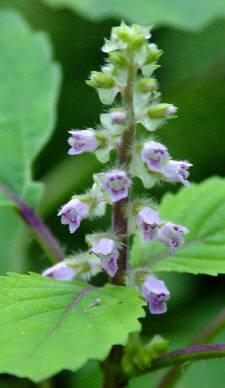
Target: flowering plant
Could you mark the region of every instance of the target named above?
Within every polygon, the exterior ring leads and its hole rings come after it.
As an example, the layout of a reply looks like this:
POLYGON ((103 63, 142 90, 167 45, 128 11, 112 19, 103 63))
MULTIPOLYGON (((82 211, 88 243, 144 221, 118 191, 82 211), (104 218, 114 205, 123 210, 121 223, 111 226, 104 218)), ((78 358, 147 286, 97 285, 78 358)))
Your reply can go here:
MULTIPOLYGON (((63 224, 68 224, 71 233, 75 232, 79 226, 82 219, 94 214, 101 216, 107 203, 112 206, 112 228, 105 234, 93 234, 86 237, 90 247, 88 254, 93 254, 101 260, 96 263, 100 271, 106 271, 111 278, 113 284, 123 285, 128 284, 141 291, 144 298, 149 304, 150 311, 154 314, 164 313, 166 309, 166 302, 170 294, 163 281, 158 280, 147 268, 137 268, 134 274, 130 267, 129 260, 129 239, 136 233, 145 241, 156 241, 169 247, 171 255, 175 254, 175 249, 182 245, 184 241, 183 236, 189 232, 187 228, 161 219, 159 212, 152 204, 151 198, 132 198, 132 180, 136 177, 140 178, 147 189, 163 181, 178 182, 188 186, 188 168, 193 165, 185 161, 172 161, 166 146, 154 140, 154 132, 169 119, 176 117, 177 107, 171 104, 161 103, 157 82, 153 75, 158 66, 157 62, 163 52, 154 44, 147 41, 151 37, 150 28, 134 25, 129 27, 123 21, 120 26, 112 29, 110 40, 106 40, 102 50, 108 54, 107 64, 103 66, 101 72, 92 72, 87 84, 97 89, 100 100, 105 104, 114 104, 114 108, 101 115, 101 127, 97 129, 71 130, 68 142, 71 147, 68 152, 69 155, 76 155, 85 152, 95 152, 100 162, 107 163, 111 156, 111 150, 115 149, 116 155, 113 160, 115 166, 95 175, 93 187, 84 195, 75 196, 64 205, 58 213, 63 224), (138 141, 138 122, 144 131, 138 141), (100 203, 102 208, 97 210, 100 203), (150 138, 148 132, 152 134, 150 138)), ((42 274, 59 280, 60 264, 56 271, 49 269, 42 274)), ((68 280, 70 280, 70 267, 77 264, 76 256, 68 263, 68 280)), ((65 269, 66 261, 62 261, 62 280, 65 280, 65 269)))
MULTIPOLYGON (((180 272, 186 268, 186 272, 215 274, 220 270, 210 265, 203 270, 204 264, 199 263, 200 251, 208 244, 215 244, 218 235, 211 231, 211 223, 202 229, 199 221, 196 237, 196 229, 189 219, 182 223, 182 214, 187 214, 191 201, 196 195, 196 188, 189 187, 189 168, 193 165, 185 160, 173 160, 166 145, 160 142, 156 133, 167 121, 176 117, 177 107, 172 104, 161 103, 157 80, 154 75, 162 51, 153 43, 149 43, 152 29, 137 25, 128 26, 123 21, 120 26, 112 28, 110 39, 106 39, 102 51, 107 54, 106 63, 100 71, 92 71, 87 84, 96 90, 101 101, 105 106, 97 128, 69 130, 68 153, 72 159, 83 153, 93 153, 103 166, 101 172, 93 174, 93 186, 83 194, 74 195, 58 210, 58 215, 71 234, 75 234, 83 221, 88 218, 103 217, 108 206, 111 210, 111 227, 101 232, 97 231, 86 235, 87 249, 81 252, 65 253, 44 223, 25 202, 3 184, 0 188, 18 207, 23 218, 35 232, 53 263, 40 274, 20 275, 16 274, 2 278, 0 286, 3 291, 3 322, 8 322, 8 309, 13 319, 9 326, 4 327, 4 334, 8 339, 7 346, 3 345, 3 356, 0 360, 0 370, 29 378, 39 382, 63 369, 77 370, 89 359, 99 360, 104 376, 103 387, 125 387, 133 377, 167 366, 177 365, 162 382, 164 388, 171 377, 175 380, 180 371, 179 366, 185 362, 212 357, 225 357, 225 345, 202 345, 225 318, 220 316, 201 339, 194 342, 194 346, 166 354, 168 341, 158 334, 145 344, 139 334, 141 327, 138 319, 145 317, 143 306, 147 305, 147 315, 157 315, 167 313, 167 302, 172 296, 168 287, 158 272, 168 270, 180 272), (185 185, 179 194, 165 198, 162 212, 152 197, 150 189, 165 182, 185 185), (136 195, 133 184, 137 178, 147 191, 144 195, 136 195), (193 263, 186 263, 191 249, 195 250, 193 263), (181 212, 173 218, 173 210, 181 205, 181 212), (9 355, 11 348, 20 362, 16 362, 9 355), (12 307, 16 303, 22 304, 15 312, 12 307), (101 286, 95 280, 101 278, 101 286), (5 301, 11 300, 10 304, 4 305, 5 301), (35 320, 38 314, 41 321, 35 320)), ((199 207, 201 217, 204 210, 199 207)))

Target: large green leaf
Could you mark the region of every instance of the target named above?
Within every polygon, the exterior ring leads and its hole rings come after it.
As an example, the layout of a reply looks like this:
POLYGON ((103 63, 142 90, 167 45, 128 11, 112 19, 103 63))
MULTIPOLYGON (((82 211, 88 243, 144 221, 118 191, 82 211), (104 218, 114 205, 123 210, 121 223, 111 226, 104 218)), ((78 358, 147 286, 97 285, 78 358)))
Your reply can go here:
POLYGON ((170 0, 169 2, 166 0, 122 0, 124 1, 116 0, 42 0, 51 6, 60 7, 65 6, 81 13, 85 16, 94 20, 109 17, 113 17, 124 18, 129 21, 142 24, 166 25, 170 25, 182 28, 193 28, 191 29, 202 27, 204 24, 217 17, 225 17, 225 4, 223 0, 205 0, 203 4, 201 0, 170 0))
MULTIPOLYGON (((0 11, 0 18, 1 31, 0 38, 0 83, 1 87, 0 92, 0 181, 24 198, 31 204, 35 204, 39 198, 42 188, 40 183, 32 182, 31 173, 31 164, 51 135, 55 121, 55 110, 60 78, 59 67, 52 62, 51 48, 47 37, 42 33, 33 33, 23 19, 17 14, 12 11, 0 11)), ((0 193, 0 205, 8 205, 9 201, 0 193)))
POLYGON ((129 333, 140 329, 138 318, 145 316, 142 307, 145 303, 134 289, 110 285, 97 289, 83 283, 57 281, 34 274, 29 276, 16 274, 9 277, 0 277, 1 296, 0 307, 0 372, 14 374, 21 377, 27 377, 37 382, 46 378, 64 369, 77 370, 89 359, 103 360, 109 352, 112 345, 117 344, 125 344, 129 333), (100 304, 92 305, 96 298, 100 298, 100 304))
POLYGON ((135 239, 132 249, 132 255, 131 260, 134 267, 142 265, 148 265, 151 270, 158 271, 166 271, 187 272, 195 274, 202 273, 200 274, 216 275, 219 273, 225 273, 225 180, 218 177, 213 177, 200 184, 193 184, 188 188, 183 188, 175 195, 169 194, 165 196, 160 206, 160 211, 162 218, 185 226, 189 228, 190 232, 186 237, 184 246, 178 249, 174 257, 170 256, 165 246, 157 242, 149 243, 145 242, 140 244, 139 239, 135 239))

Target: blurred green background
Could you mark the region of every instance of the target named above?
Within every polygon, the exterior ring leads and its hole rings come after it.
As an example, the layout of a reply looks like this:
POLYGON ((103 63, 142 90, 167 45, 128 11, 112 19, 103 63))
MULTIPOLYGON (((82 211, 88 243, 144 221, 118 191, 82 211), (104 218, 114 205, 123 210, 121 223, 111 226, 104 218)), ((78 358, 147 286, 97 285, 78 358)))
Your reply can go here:
MULTIPOLYGON (((75 251, 84 247, 83 237, 86 232, 103 227, 110 222, 109 213, 97 223, 85 221, 75 235, 71 236, 56 216, 57 208, 70 198, 72 193, 79 193, 91 185, 93 172, 101 168, 96 159, 88 155, 72 158, 67 156, 67 131, 72 128, 84 128, 98 123, 98 115, 103 109, 94 90, 84 83, 91 70, 98 70, 103 63, 103 56, 100 50, 104 36, 108 37, 112 26, 118 24, 123 17, 128 22, 154 24, 153 40, 165 52, 160 61, 161 67, 156 73, 164 101, 174 104, 179 107, 179 117, 160 129, 158 135, 159 139, 166 144, 175 159, 187 159, 195 165, 191 170, 191 180, 198 182, 212 175, 224 175, 225 166, 224 149, 225 59, 225 5, 224 1, 200 1, 174 0, 169 2, 154 0, 150 1, 140 0, 120 1, 106 0, 46 0, 42 2, 37 0, 1 0, 0 9, 10 9, 19 13, 28 23, 33 31, 45 31, 49 36, 54 55, 54 60, 60 64, 62 71, 62 82, 59 96, 55 132, 51 139, 35 161, 33 168, 34 179, 45 182, 45 189, 38 210, 68 252, 75 251)), ((186 345, 193 335, 224 305, 224 277, 212 278, 179 274, 164 274, 172 295, 169 307, 169 313, 162 317, 153 318, 148 316, 144 323, 144 335, 149 335, 157 331, 171 339, 171 348, 186 345)), ((0 222, 1 226, 0 247, 2 254, 1 274, 7 271, 25 271, 30 270, 41 271, 48 263, 44 255, 22 222, 12 209, 0 209, 0 222), (12 230, 12 236, 8 244, 8 230, 12 230)), ((202 384, 207 388, 224 388, 225 370, 224 360, 198 363, 186 373, 177 388, 197 388, 202 384)), ((100 373, 95 364, 91 363, 82 371, 76 374, 64 372, 53 380, 53 387, 83 388, 87 386, 100 387, 100 373)), ((32 387, 32 383, 5 376, 0 381, 2 387, 32 387)), ((147 376, 132 381, 130 388, 154 387, 156 377, 147 376)), ((154 196, 160 198, 172 186, 164 185, 153 192, 154 196)), ((178 186, 171 189, 178 190, 178 186)))

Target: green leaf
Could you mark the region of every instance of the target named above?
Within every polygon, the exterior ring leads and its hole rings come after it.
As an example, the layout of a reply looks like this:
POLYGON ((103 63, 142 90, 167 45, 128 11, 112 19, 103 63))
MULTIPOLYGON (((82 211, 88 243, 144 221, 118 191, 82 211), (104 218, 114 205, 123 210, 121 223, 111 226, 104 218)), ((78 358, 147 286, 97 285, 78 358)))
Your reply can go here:
MULTIPOLYGON (((12 11, 0 11, 0 18, 1 31, 0 40, 0 82, 1 86, 0 97, 0 181, 22 197, 32 205, 36 203, 42 191, 42 185, 37 182, 33 182, 31 176, 31 164, 49 139, 54 127, 56 100, 58 94, 60 75, 59 67, 52 62, 51 48, 46 35, 42 33, 33 33, 23 19, 17 14, 12 11)), ((7 206, 11 204, 1 192, 0 197, 0 206, 7 206)))
POLYGON ((189 228, 190 232, 186 237, 184 246, 178 249, 174 257, 170 256, 165 246, 157 242, 149 243, 145 242, 141 244, 136 238, 132 248, 131 261, 133 267, 147 265, 152 271, 166 271, 187 272, 195 274, 202 273, 200 274, 216 275, 219 273, 225 273, 225 180, 218 177, 213 177, 200 184, 193 184, 188 188, 183 188, 176 194, 169 194, 165 196, 160 206, 160 213, 163 219, 171 221, 185 226, 189 228))
POLYGON ((187 1, 171 0, 169 3, 165 0, 131 0, 123 0, 122 2, 119 0, 44 0, 45 3, 55 7, 67 7, 86 16, 93 20, 97 20, 111 17, 124 18, 130 22, 149 25, 153 24, 157 26, 166 25, 170 25, 182 28, 193 29, 201 27, 205 24, 216 18, 220 18, 225 16, 225 5, 224 0, 205 0, 204 7, 201 0, 191 0, 187 1))
POLYGON ((13 274, 8 277, 0 277, 0 284, 1 293, 0 310, 1 333, 0 338, 0 373, 10 373, 22 377, 27 377, 37 382, 46 378, 64 369, 77 370, 89 359, 104 360, 113 344, 126 344, 127 337, 130 332, 140 330, 141 326, 137 319, 145 315, 142 306, 146 304, 140 297, 136 290, 124 287, 109 285, 98 289, 84 283, 56 281, 36 274, 28 275, 13 274), (91 306, 96 298, 100 298, 100 303, 91 306))

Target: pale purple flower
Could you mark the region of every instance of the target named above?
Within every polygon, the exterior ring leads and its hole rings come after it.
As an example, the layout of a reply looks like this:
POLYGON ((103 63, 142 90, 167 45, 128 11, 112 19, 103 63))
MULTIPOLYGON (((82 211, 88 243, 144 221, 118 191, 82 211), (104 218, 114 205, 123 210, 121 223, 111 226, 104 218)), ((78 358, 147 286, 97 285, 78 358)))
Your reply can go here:
POLYGON ((112 122, 112 123, 119 124, 123 124, 125 122, 126 118, 126 113, 123 111, 117 110, 119 111, 112 111, 110 114, 110 118, 112 122))
POLYGON ((76 198, 74 198, 64 205, 58 213, 58 217, 59 216, 63 217, 61 219, 62 224, 69 224, 69 228, 70 232, 71 233, 75 232, 80 225, 81 221, 88 216, 89 208, 89 207, 90 206, 76 198))
POLYGON ((141 153, 142 160, 147 164, 148 168, 152 171, 161 172, 164 166, 164 162, 169 159, 169 154, 167 149, 163 144, 153 141, 147 141, 142 148, 141 153))
POLYGON ((145 206, 146 207, 143 207, 141 211, 139 211, 136 217, 136 222, 139 227, 141 227, 144 239, 144 240, 149 241, 155 240, 157 237, 157 231, 162 222, 160 217, 159 212, 149 207, 145 206))
POLYGON ((112 202, 116 202, 128 196, 128 191, 131 184, 131 180, 127 177, 126 173, 122 170, 117 170, 115 169, 105 174, 105 182, 103 186, 104 190, 106 190, 110 195, 112 202))
POLYGON ((183 239, 184 234, 190 233, 189 232, 189 231, 186 227, 168 222, 166 224, 161 227, 158 231, 158 241, 169 246, 171 255, 174 255, 175 251, 175 249, 181 246, 184 242, 184 237, 183 239))
POLYGON ((167 116, 172 116, 177 112, 178 108, 175 106, 171 105, 166 111, 167 112, 165 112, 167 116))
POLYGON ((190 183, 187 179, 189 175, 189 173, 188 168, 192 166, 192 164, 185 161, 176 161, 170 160, 164 167, 163 173, 167 180, 167 181, 172 182, 179 182, 185 185, 185 186, 189 186, 191 184, 190 183))
POLYGON ((84 152, 91 152, 95 150, 98 147, 99 143, 93 131, 89 130, 72 130, 68 132, 72 135, 68 140, 68 142, 71 147, 69 151, 68 152, 69 155, 75 155, 80 154, 84 152))
POLYGON ((60 280, 69 281, 73 279, 76 273, 76 271, 65 263, 65 262, 61 261, 63 262, 58 263, 55 265, 48 268, 44 271, 43 270, 42 276, 44 276, 52 278, 56 280, 60 280))
POLYGON ((170 293, 166 286, 164 282, 158 279, 155 276, 151 275, 147 275, 144 282, 142 285, 142 293, 144 298, 149 304, 149 308, 151 313, 154 314, 161 314, 166 312, 167 310, 166 302, 169 298, 170 297, 170 293))
POLYGON ((95 254, 102 260, 102 269, 107 272, 112 277, 114 276, 117 271, 118 268, 117 263, 118 256, 119 254, 115 243, 112 239, 108 238, 102 238, 96 243, 95 243, 89 251, 90 254, 94 253, 95 254))

